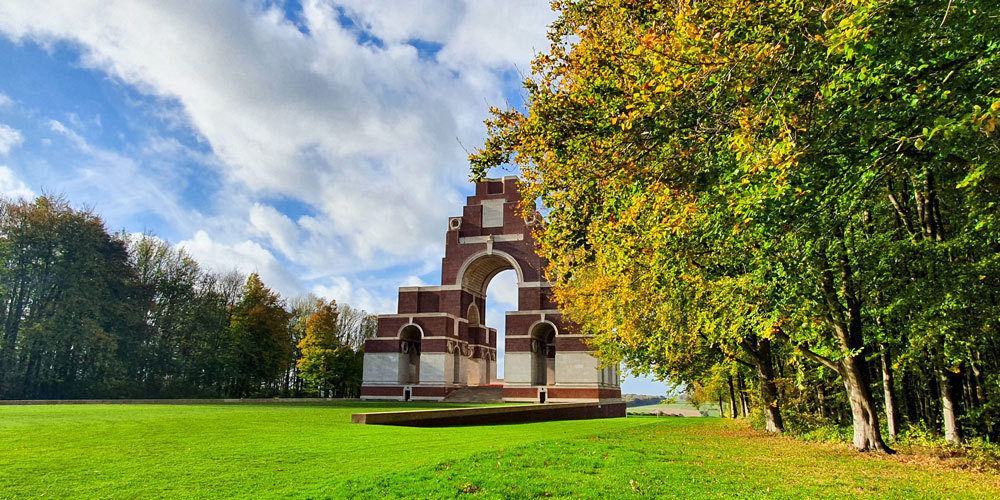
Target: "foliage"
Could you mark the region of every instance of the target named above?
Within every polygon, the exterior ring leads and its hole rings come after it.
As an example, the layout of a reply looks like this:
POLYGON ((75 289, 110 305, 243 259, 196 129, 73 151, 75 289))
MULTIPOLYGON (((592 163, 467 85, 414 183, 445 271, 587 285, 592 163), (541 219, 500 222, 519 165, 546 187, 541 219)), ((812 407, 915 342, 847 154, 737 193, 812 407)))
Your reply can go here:
POLYGON ((0 397, 43 398, 61 395, 76 397, 120 389, 125 383, 127 360, 140 349, 141 339, 128 337, 130 332, 141 330, 142 305, 138 300, 123 242, 108 235, 100 219, 89 211, 75 211, 61 198, 41 197, 32 202, 0 202, 0 310, 0 319, 4 327, 0 345, 0 397))
POLYGON ((982 380, 1000 368, 981 353, 998 351, 998 238, 995 203, 1000 197, 1000 150, 995 129, 1000 106, 1000 11, 993 1, 821 0, 654 2, 623 0, 555 1, 560 16, 551 29, 551 48, 535 58, 526 111, 492 109, 487 143, 471 157, 475 177, 509 161, 521 168, 527 201, 540 200, 548 208, 546 226, 536 235, 560 304, 595 337, 594 346, 607 362, 623 361, 633 369, 701 384, 721 370, 744 374, 763 342, 777 342, 779 363, 805 375, 782 388, 782 377, 759 376, 763 405, 788 407, 790 396, 806 411, 826 411, 830 375, 851 410, 856 448, 887 451, 880 434, 878 400, 870 382, 880 374, 869 362, 896 351, 906 386, 933 385, 941 403, 925 401, 934 391, 908 393, 926 408, 938 405, 949 439, 960 439, 959 431, 996 434, 996 426, 964 420, 955 408, 991 407, 1000 395, 982 380), (824 377, 804 376, 817 365, 830 371, 824 377), (809 379, 820 381, 822 390, 807 385, 809 379))
POLYGON ((268 382, 277 379, 291 362, 290 332, 288 327, 291 316, 280 297, 264 285, 256 273, 250 275, 242 292, 242 299, 233 309, 227 334, 231 347, 226 365, 234 369, 225 375, 230 392, 245 397, 258 395, 259 388, 268 382))
POLYGON ((352 333, 357 333, 357 328, 351 328, 351 324, 340 321, 341 315, 337 310, 336 303, 319 300, 316 305, 316 310, 308 317, 305 337, 297 344, 302 356, 296 361, 300 377, 319 390, 320 394, 335 397, 357 397, 360 393, 363 352, 353 350, 350 345, 352 333))

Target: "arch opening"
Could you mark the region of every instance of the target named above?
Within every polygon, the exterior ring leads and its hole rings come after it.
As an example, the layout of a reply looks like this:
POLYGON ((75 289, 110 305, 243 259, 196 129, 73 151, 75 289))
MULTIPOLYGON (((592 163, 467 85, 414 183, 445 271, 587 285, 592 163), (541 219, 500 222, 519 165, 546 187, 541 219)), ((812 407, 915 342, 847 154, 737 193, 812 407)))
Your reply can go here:
POLYGON ((541 321, 532 326, 529 334, 531 342, 531 381, 533 385, 546 386, 555 381, 555 341, 556 329, 553 323, 546 321, 541 321))
POLYGON ((401 355, 399 358, 399 383, 404 385, 419 384, 421 342, 423 335, 422 329, 417 325, 411 323, 403 327, 399 333, 399 344, 401 355))
POLYGON ((488 287, 494 277, 505 270, 515 270, 518 282, 523 282, 523 273, 516 260, 506 253, 497 251, 488 251, 470 257, 463 265, 459 273, 459 281, 465 289, 479 295, 486 295, 488 287))
POLYGON ((496 358, 491 362, 495 365, 490 369, 495 373, 492 377, 491 383, 501 382, 504 378, 506 343, 506 311, 517 310, 518 294, 518 277, 514 269, 508 269, 497 274, 488 282, 483 319, 484 326, 495 336, 496 358))

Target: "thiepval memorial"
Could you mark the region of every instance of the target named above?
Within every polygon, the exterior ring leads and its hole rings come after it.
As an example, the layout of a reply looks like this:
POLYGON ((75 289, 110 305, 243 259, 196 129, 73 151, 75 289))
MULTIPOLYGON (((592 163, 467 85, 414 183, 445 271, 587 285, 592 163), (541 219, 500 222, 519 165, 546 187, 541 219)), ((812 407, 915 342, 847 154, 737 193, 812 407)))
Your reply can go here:
POLYGON ((531 228, 542 221, 537 213, 527 220, 519 215, 520 194, 516 176, 476 182, 475 195, 468 198, 461 216, 448 219, 440 286, 400 287, 397 313, 378 316, 377 336, 365 343, 363 399, 417 400, 442 400, 455 391, 475 392, 476 388, 486 389, 511 402, 619 402, 621 395, 617 367, 601 368, 577 326, 565 320, 552 299, 550 283, 543 278, 544 260, 536 254, 531 228), (515 270, 518 283, 518 310, 505 313, 504 380, 497 379, 497 331, 484 325, 487 288, 492 278, 504 270, 515 270))

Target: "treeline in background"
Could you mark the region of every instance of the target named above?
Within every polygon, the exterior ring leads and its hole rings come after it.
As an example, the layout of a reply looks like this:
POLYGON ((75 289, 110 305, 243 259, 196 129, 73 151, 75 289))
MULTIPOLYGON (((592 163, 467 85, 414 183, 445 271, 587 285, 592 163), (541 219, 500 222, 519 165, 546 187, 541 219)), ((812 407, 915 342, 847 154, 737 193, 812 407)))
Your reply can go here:
POLYGON ((0 399, 238 397, 357 397, 360 391, 364 340, 374 334, 375 319, 363 311, 308 295, 286 301, 263 283, 257 274, 217 273, 204 269, 183 250, 150 235, 109 234, 101 218, 89 210, 76 210, 60 197, 43 196, 31 201, 0 200, 0 399))

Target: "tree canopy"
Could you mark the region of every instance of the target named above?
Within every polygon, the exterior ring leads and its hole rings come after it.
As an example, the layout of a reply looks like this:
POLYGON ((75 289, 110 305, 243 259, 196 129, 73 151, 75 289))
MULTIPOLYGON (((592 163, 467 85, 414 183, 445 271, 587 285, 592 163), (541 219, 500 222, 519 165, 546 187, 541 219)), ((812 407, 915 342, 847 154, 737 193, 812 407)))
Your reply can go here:
POLYGON ((653 2, 620 0, 584 0, 553 3, 560 16, 551 29, 551 47, 534 60, 525 112, 493 108, 487 143, 471 156, 474 177, 508 162, 521 168, 527 201, 540 200, 548 210, 546 224, 537 237, 558 302, 594 336, 599 355, 609 362, 624 360, 631 368, 683 381, 703 380, 721 363, 733 374, 753 371, 769 430, 781 431, 779 408, 796 400, 820 410, 829 403, 820 390, 811 402, 802 395, 815 369, 829 370, 814 382, 825 391, 824 376, 838 379, 853 425, 853 443, 858 450, 890 451, 882 437, 879 406, 892 403, 893 381, 881 399, 871 389, 880 372, 870 361, 876 357, 904 370, 911 400, 938 408, 940 419, 908 411, 912 421, 943 422, 948 441, 960 442, 960 427, 979 434, 992 432, 959 412, 996 415, 1000 390, 986 382, 984 352, 998 352, 998 237, 995 205, 1000 187, 996 123, 1000 110, 1000 7, 991 1, 819 0, 653 2), (774 373, 773 358, 798 372, 793 379, 774 373), (928 403, 914 387, 932 386, 939 402, 928 403))

